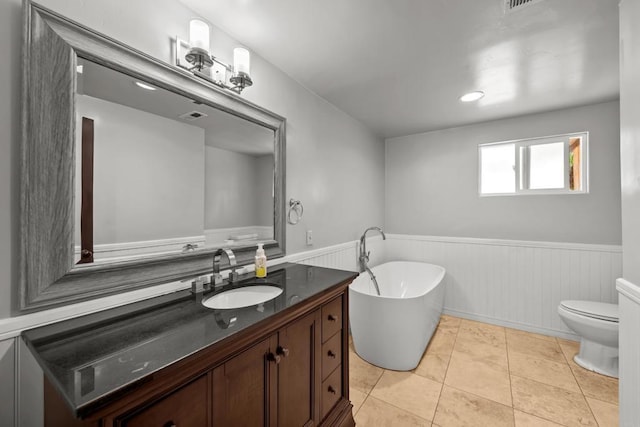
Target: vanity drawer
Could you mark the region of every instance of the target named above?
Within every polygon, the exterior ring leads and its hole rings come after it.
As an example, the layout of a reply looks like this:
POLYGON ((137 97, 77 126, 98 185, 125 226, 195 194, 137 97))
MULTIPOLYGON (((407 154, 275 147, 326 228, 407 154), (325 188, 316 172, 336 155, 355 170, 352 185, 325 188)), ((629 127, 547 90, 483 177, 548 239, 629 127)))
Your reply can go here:
POLYGON ((208 424, 208 410, 207 405, 203 403, 208 395, 208 384, 207 377, 203 376, 166 397, 122 420, 118 425, 130 427, 159 426, 204 426, 208 424))
POLYGON ((325 379, 328 375, 334 371, 337 366, 341 364, 342 346, 342 335, 339 331, 325 343, 322 346, 322 378, 325 379))
POLYGON ((336 298, 322 307, 322 342, 325 342, 337 332, 342 329, 342 296, 336 298))
POLYGON ((342 393, 342 370, 340 364, 330 375, 327 379, 322 382, 322 419, 326 416, 336 403, 340 400, 342 393))

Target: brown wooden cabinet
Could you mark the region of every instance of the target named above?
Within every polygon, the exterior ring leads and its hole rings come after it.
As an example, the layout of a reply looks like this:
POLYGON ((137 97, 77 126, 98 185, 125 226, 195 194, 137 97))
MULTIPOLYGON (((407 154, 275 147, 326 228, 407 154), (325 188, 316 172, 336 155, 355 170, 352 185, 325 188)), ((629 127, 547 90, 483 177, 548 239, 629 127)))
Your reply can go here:
POLYGON ((200 396, 206 399, 208 395, 209 397, 207 376, 203 376, 191 383, 170 394, 169 396, 147 407, 145 407, 120 421, 118 424, 124 427, 143 427, 150 426, 173 427, 195 427, 208 425, 209 414, 207 409, 207 405, 202 403, 201 399, 195 397, 200 396))
POLYGON ((267 339, 236 356, 213 370, 213 426, 316 426, 319 422, 320 413, 316 398, 320 384, 316 367, 320 345, 318 328, 320 313, 316 311, 289 324, 267 339))
POLYGON ((212 402, 214 426, 237 426, 241 425, 254 426, 264 426, 269 425, 270 412, 270 404, 269 400, 271 379, 274 375, 274 366, 266 359, 271 351, 271 337, 242 352, 213 370, 213 398, 212 402))
MULTIPOLYGON (((158 426, 163 427, 204 427, 263 426, 268 427, 355 426, 348 396, 348 296, 346 283, 332 292, 327 292, 305 303, 300 303, 292 310, 247 329, 162 370, 149 381, 87 417, 83 425, 110 427, 158 426)), ((60 415, 60 397, 55 395, 52 387, 46 387, 45 400, 46 404, 45 417, 47 427, 75 425, 77 419, 60 415)))
POLYGON ((319 367, 320 363, 320 310, 316 311, 290 324, 278 332, 278 346, 275 352, 283 358, 277 364, 278 370, 277 377, 278 381, 276 426, 317 426, 321 420, 320 407, 317 397, 320 385, 319 367))
MULTIPOLYGON (((321 342, 323 326, 334 332, 336 320, 329 320, 329 316, 322 317, 323 309, 317 310, 283 327, 266 340, 236 356, 213 370, 213 426, 249 426, 308 427, 317 426, 343 396, 341 383, 342 339, 342 328, 337 329, 325 346, 321 342), (330 356, 324 358, 323 351, 330 356), (332 377, 326 378, 330 372, 332 377)), ((342 317, 340 296, 331 303, 332 319, 342 317)))

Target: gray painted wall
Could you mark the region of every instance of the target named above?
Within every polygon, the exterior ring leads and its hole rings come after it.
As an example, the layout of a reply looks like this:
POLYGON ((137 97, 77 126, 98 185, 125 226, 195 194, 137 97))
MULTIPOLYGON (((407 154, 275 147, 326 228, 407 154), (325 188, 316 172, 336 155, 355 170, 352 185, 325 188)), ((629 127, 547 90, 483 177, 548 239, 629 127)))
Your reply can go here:
POLYGON ((273 202, 271 186, 269 186, 268 193, 264 195, 264 181, 273 183, 273 171, 274 165, 272 156, 256 156, 231 151, 205 145, 205 211, 204 219, 205 229, 225 228, 262 225, 273 226, 273 202), (261 161, 263 157, 271 161, 268 169, 264 167, 261 161), (269 214, 269 220, 264 223, 260 222, 269 214))
POLYGON ((407 234, 606 244, 621 244, 619 102, 609 102, 584 107, 562 110, 390 139, 386 140, 386 227, 388 232, 407 234), (589 130, 590 193, 582 195, 547 195, 478 197, 478 144, 574 132, 589 130))
POLYGON ((274 190, 274 155, 264 155, 256 158, 255 162, 256 174, 256 182, 254 183, 256 196, 256 213, 257 211, 256 225, 261 226, 273 226, 274 222, 273 204, 274 190))
MULTIPOLYGON (((155 240, 202 235, 203 225, 205 174, 204 153, 204 129, 121 105, 88 96, 77 96, 77 114, 76 133, 78 137, 76 152, 80 154, 81 116, 94 118, 94 244, 105 244, 155 240)), ((80 244, 80 180, 76 179, 76 244, 80 244)), ((80 155, 76 159, 77 176, 80 176, 80 155)))
MULTIPOLYGON (((384 142, 360 123, 311 92, 258 56, 252 54, 252 75, 255 85, 245 91, 242 96, 287 118, 287 198, 294 197, 304 202, 305 218, 296 226, 287 226, 287 253, 305 251, 305 229, 314 229, 315 249, 356 239, 367 225, 383 224, 384 142)), ((0 319, 11 316, 15 306, 17 274, 17 242, 18 216, 20 101, 21 0, 0 0, 0 53, 4 59, 0 67, 0 319)), ((171 39, 177 35, 188 40, 188 21, 197 15, 175 0, 159 0, 150 7, 148 2, 134 2, 123 0, 104 2, 77 0, 39 0, 43 5, 166 62, 171 62, 171 39)), ((212 51, 223 61, 232 62, 232 48, 240 44, 215 27, 211 33, 212 51)))

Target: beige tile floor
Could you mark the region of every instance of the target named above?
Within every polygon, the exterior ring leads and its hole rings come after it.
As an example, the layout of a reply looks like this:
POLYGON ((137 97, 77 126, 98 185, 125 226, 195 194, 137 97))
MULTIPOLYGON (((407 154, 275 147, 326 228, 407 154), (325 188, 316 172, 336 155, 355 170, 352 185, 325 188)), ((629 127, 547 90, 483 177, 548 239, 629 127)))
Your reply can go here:
POLYGON ((578 352, 579 343, 448 316, 442 316, 440 323, 418 367, 410 372, 399 372, 380 368, 363 361, 350 347, 350 393, 357 427, 452 426, 514 426, 518 427, 549 426, 594 426, 606 427, 618 425, 618 381, 583 369, 573 362, 573 355, 578 352))

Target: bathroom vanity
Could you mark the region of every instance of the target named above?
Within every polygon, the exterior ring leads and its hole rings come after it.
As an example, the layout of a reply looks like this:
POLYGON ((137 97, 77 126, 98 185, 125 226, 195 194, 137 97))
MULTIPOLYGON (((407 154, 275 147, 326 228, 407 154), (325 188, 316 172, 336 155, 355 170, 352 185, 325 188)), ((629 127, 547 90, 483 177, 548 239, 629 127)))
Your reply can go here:
MULTIPOLYGON (((257 242, 262 242, 268 259, 285 256, 285 187, 286 119, 218 86, 211 75, 196 74, 148 55, 28 0, 24 2, 23 63, 27 71, 22 82, 22 113, 19 299, 21 311, 35 311, 212 273, 212 261, 222 248, 232 248, 237 266, 253 263, 257 242), (257 194, 238 190, 254 172, 264 186, 257 194), (93 156, 95 141, 103 141, 101 154, 93 156), (113 159, 131 159, 131 171, 113 159), (244 166, 229 168, 231 157, 244 166), (127 196, 127 200, 107 198, 111 195, 127 196), (255 235, 252 241, 240 236, 255 235), (247 212, 259 213, 245 218, 247 212)), ((23 332, 23 338, 45 373, 45 426, 296 426, 354 426, 348 391, 348 286, 357 273, 287 263, 271 269, 262 283, 251 276, 220 289, 196 293, 182 291, 23 332), (210 309, 201 303, 219 292, 256 284, 279 287, 282 294, 263 303, 227 309, 210 309)), ((233 264, 228 256, 228 263, 216 266, 223 269, 233 264)), ((247 188, 258 188, 251 179, 247 188)))
MULTIPOLYGON (((237 309, 215 310, 204 307, 202 301, 224 290, 245 285, 243 281, 200 294, 183 291, 23 332, 23 338, 45 372, 45 426, 235 426, 354 426, 348 391, 348 285, 358 273, 294 264, 284 264, 272 268, 264 282, 284 290, 280 296, 262 304, 237 309)), ((245 281, 256 282, 250 277, 245 281)))

